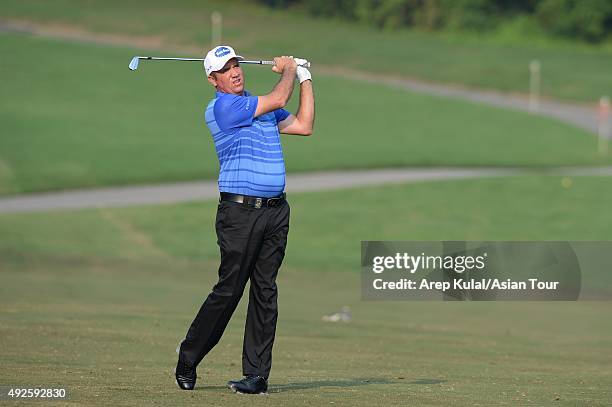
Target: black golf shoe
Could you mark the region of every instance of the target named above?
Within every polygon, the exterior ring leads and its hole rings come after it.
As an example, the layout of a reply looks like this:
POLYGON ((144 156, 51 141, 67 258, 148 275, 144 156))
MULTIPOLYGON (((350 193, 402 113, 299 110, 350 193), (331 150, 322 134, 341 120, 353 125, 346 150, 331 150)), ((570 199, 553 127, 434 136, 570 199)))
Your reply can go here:
POLYGON ((240 380, 229 381, 227 385, 232 390, 237 393, 246 394, 267 394, 268 384, 266 379, 260 376, 249 375, 240 380))
POLYGON ((196 367, 192 365, 185 360, 179 352, 179 357, 175 371, 175 376, 176 382, 180 389, 185 390, 193 390, 195 386, 197 376, 196 371, 196 367))

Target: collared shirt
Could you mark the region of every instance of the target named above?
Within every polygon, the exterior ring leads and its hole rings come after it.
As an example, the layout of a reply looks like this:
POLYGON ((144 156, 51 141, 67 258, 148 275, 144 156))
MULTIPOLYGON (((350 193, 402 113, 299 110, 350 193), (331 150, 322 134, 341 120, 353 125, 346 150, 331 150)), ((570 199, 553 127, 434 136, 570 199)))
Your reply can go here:
POLYGON ((290 113, 283 109, 254 117, 257 106, 258 98, 245 91, 243 95, 238 95, 216 92, 216 97, 208 105, 205 112, 205 119, 213 138, 220 165, 220 170, 218 182, 219 191, 251 196, 272 197, 283 193, 285 185, 285 168, 278 126, 279 122, 286 119, 290 113))

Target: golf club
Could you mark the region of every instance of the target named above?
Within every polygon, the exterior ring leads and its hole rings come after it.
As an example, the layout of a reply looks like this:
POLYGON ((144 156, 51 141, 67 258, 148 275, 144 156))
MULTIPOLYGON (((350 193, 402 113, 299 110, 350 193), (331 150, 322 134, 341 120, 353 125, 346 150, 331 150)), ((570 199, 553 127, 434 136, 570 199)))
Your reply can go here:
MULTIPOLYGON (((202 62, 205 60, 202 58, 187 58, 165 57, 143 56, 134 56, 129 65, 129 69, 133 71, 137 70, 140 60, 164 60, 187 61, 197 61, 202 62)), ((274 61, 264 60, 241 60, 239 64, 251 64, 270 65, 274 65, 274 61)), ((309 69, 311 65, 309 61, 304 64, 299 65, 309 69)))

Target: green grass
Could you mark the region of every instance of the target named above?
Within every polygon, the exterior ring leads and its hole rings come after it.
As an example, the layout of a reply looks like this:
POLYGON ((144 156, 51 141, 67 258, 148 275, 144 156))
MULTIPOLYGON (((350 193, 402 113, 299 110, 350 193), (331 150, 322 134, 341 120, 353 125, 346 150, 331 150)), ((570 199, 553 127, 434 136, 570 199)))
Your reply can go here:
MULTIPOLYGON (((456 180, 320 193, 299 194, 292 200, 291 254, 287 264, 312 270, 341 271, 355 270, 361 240, 612 240, 612 214, 607 207, 612 198, 608 177, 575 177, 570 188, 563 188, 560 177, 529 176, 525 177, 460 181, 456 180)), ((35 214, 7 215, 0 217, 0 232, 3 250, 19 252, 23 249, 43 255, 59 253, 107 258, 164 258, 203 261, 216 259, 218 252, 214 227, 215 202, 196 202, 173 206, 152 206, 35 214)))
POLYGON ((311 19, 298 12, 273 11, 244 1, 223 2, 208 0, 186 0, 169 3, 160 0, 150 1, 88 1, 85 5, 77 0, 64 0, 51 3, 43 0, 5 0, 1 7, 3 18, 14 18, 79 27, 96 32, 158 37, 169 43, 180 45, 193 45, 206 48, 210 40, 210 12, 219 9, 224 15, 224 40, 233 44, 249 56, 271 56, 276 54, 305 55, 317 64, 332 65, 417 77, 429 80, 526 93, 528 89, 528 63, 536 58, 542 62, 543 94, 558 98, 590 102, 596 101, 601 95, 612 95, 612 86, 606 74, 612 70, 612 53, 609 46, 601 47, 541 41, 539 36, 517 37, 515 32, 522 23, 508 24, 492 36, 449 33, 436 34, 410 31, 383 32, 343 22, 311 19))
MULTIPOLYGON (((0 119, 4 126, 0 140, 0 195, 67 188, 211 178, 217 177, 218 165, 210 135, 203 121, 203 111, 213 91, 204 79, 199 63, 143 62, 137 72, 128 71, 127 65, 135 50, 64 42, 19 35, 1 34, 0 52, 11 56, 0 67, 0 73, 9 80, 3 84, 3 95, 0 99, 0 119)), ((597 157, 596 136, 545 118, 452 100, 420 95, 395 89, 322 75, 315 79, 317 110, 315 134, 312 138, 285 136, 283 140, 288 171, 295 171, 402 166, 456 165, 461 166, 534 166, 600 164, 612 161, 609 157, 597 157)), ((261 67, 245 67, 248 87, 256 93, 265 93, 273 86, 277 77, 261 67)))
POLYGON ((608 385, 611 379, 609 342, 612 336, 609 324, 603 324, 611 308, 606 302, 558 303, 507 303, 359 302, 359 284, 344 273, 313 272, 284 268, 279 279, 281 313, 276 337, 270 394, 266 399, 235 396, 222 386, 228 379, 241 376, 240 359, 245 303, 240 306, 219 345, 198 369, 200 379, 195 393, 180 392, 175 386, 171 372, 176 362, 174 348, 213 282, 213 264, 195 263, 188 267, 139 261, 120 262, 79 260, 37 263, 37 258, 15 265, 3 260, 3 285, 14 293, 2 291, 1 381, 7 384, 67 387, 74 402, 85 405, 316 405, 329 404, 364 405, 405 405, 407 401, 420 405, 545 405, 559 397, 561 405, 608 405, 611 398, 608 385), (345 325, 325 324, 319 318, 346 304, 350 304, 355 321, 345 325))
POLYGON ((569 189, 563 188, 558 177, 528 177, 419 184, 338 192, 291 195, 293 217, 287 259, 279 276, 280 314, 271 380, 271 394, 267 399, 234 396, 223 387, 226 380, 240 375, 240 356, 245 304, 241 304, 221 342, 199 368, 200 386, 193 394, 175 390, 171 372, 175 362, 174 348, 216 277, 217 260, 213 223, 215 202, 178 205, 0 216, 0 271, 0 330, 0 383, 68 387, 73 402, 88 405, 329 405, 480 405, 608 405, 612 399, 608 386, 612 378, 611 325, 604 323, 611 309, 608 302, 514 303, 364 302, 360 300, 359 241, 363 239, 610 239, 610 214, 605 204, 612 198, 606 177, 576 177, 569 189), (338 325, 321 322, 321 316, 345 305, 351 305, 354 322, 338 325))

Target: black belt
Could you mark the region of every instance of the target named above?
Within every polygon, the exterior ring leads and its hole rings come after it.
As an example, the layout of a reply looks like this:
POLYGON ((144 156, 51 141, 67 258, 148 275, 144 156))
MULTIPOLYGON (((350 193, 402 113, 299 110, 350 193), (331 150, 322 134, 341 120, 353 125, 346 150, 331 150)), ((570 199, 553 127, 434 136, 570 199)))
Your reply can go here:
POLYGON ((286 198, 286 194, 284 193, 276 197, 267 198, 261 197, 249 196, 230 193, 224 192, 220 192, 220 201, 229 201, 243 204, 252 207, 256 208, 267 207, 271 207, 278 206, 285 202, 286 198))

